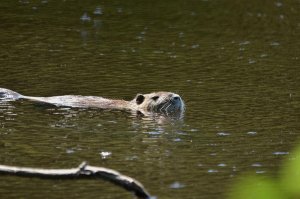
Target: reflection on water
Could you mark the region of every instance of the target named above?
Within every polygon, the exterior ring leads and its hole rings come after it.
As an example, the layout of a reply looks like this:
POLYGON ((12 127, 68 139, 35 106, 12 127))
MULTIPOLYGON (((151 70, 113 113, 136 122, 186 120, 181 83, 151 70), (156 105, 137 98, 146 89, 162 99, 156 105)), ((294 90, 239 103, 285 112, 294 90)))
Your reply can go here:
MULTIPOLYGON (((226 188, 241 172, 248 171, 260 176, 273 175, 281 160, 290 154, 290 149, 296 142, 299 132, 299 14, 297 1, 253 1, 249 2, 225 1, 141 1, 91 1, 75 3, 71 1, 21 1, 0 1, 1 10, 0 87, 8 88, 32 96, 48 96, 72 94, 99 96, 118 99, 132 100, 136 94, 163 90, 178 93, 184 99, 187 108, 183 119, 179 120, 161 115, 142 116, 136 113, 87 109, 74 109, 39 106, 25 101, 0 103, 0 163, 10 165, 64 168, 71 167, 85 160, 94 165, 109 167, 136 178, 143 183, 150 193, 161 198, 218 198, 226 192, 226 188)), ((23 179, 4 176, 0 184, 0 198, 90 198, 102 196, 106 198, 133 198, 130 194, 101 182, 64 182, 23 179)))

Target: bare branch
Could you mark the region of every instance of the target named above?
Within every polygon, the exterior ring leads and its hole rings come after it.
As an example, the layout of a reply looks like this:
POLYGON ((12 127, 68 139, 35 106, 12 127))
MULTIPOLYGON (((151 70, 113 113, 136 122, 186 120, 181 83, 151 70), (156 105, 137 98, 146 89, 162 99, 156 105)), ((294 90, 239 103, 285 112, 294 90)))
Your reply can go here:
POLYGON ((127 190, 134 193, 138 198, 143 199, 150 199, 151 197, 149 193, 145 189, 141 183, 134 179, 130 177, 121 174, 117 171, 101 167, 90 166, 83 162, 77 168, 65 169, 42 169, 23 167, 16 167, 12 166, 0 165, 0 174, 4 174, 21 176, 30 177, 35 177, 49 179, 61 179, 90 178, 99 178, 104 180, 109 181, 117 185, 122 187, 127 190))

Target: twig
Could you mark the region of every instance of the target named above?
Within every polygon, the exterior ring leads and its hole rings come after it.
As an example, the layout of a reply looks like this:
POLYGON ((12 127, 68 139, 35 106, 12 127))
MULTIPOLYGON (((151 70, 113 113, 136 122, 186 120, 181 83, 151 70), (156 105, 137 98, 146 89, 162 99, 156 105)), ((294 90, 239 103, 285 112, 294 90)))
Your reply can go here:
POLYGON ((65 169, 42 169, 23 167, 16 167, 12 166, 0 165, 0 174, 6 174, 13 175, 30 177, 34 177, 50 179, 60 179, 65 178, 63 179, 86 178, 94 178, 94 177, 109 181, 117 185, 122 187, 127 190, 134 193, 138 198, 143 199, 150 199, 151 197, 149 193, 145 189, 141 183, 134 179, 130 177, 123 175, 118 172, 114 170, 101 167, 96 167, 88 165, 83 161, 77 168, 65 169))

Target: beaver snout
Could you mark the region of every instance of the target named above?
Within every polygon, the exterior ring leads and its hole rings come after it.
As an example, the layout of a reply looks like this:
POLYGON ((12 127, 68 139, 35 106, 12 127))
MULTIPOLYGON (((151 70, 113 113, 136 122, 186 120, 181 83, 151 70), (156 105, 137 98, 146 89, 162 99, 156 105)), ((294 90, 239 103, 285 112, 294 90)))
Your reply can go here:
POLYGON ((181 100, 180 96, 176 94, 171 94, 170 97, 171 100, 176 102, 181 100))
POLYGON ((179 101, 180 99, 180 97, 176 96, 172 98, 174 99, 172 100, 179 101))

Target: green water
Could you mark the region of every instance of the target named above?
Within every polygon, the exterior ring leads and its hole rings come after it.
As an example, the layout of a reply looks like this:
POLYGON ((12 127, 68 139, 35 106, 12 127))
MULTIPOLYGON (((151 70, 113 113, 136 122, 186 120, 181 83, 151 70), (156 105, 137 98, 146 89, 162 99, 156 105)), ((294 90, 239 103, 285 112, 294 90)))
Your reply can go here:
MULTIPOLYGON (((151 194, 160 198, 224 198, 232 182, 245 171, 264 176, 274 176, 282 161, 299 141, 300 85, 299 62, 300 42, 300 0, 277 1, 193 0, 154 1, 118 0, 108 1, 2 0, 0 4, 0 75, 0 87, 12 89, 26 95, 47 96, 70 94, 93 95, 131 100, 136 94, 162 90, 175 92, 181 95, 186 104, 186 113, 183 121, 164 123, 148 118, 138 118, 126 112, 45 107, 24 101, 0 104, 0 164, 50 168, 65 168, 74 167, 86 160, 92 165, 112 168, 141 181, 151 194)), ((0 187, 0 198, 29 198, 33 199, 48 198, 133 198, 131 194, 109 183, 93 180, 46 180, 1 176, 0 187)))

